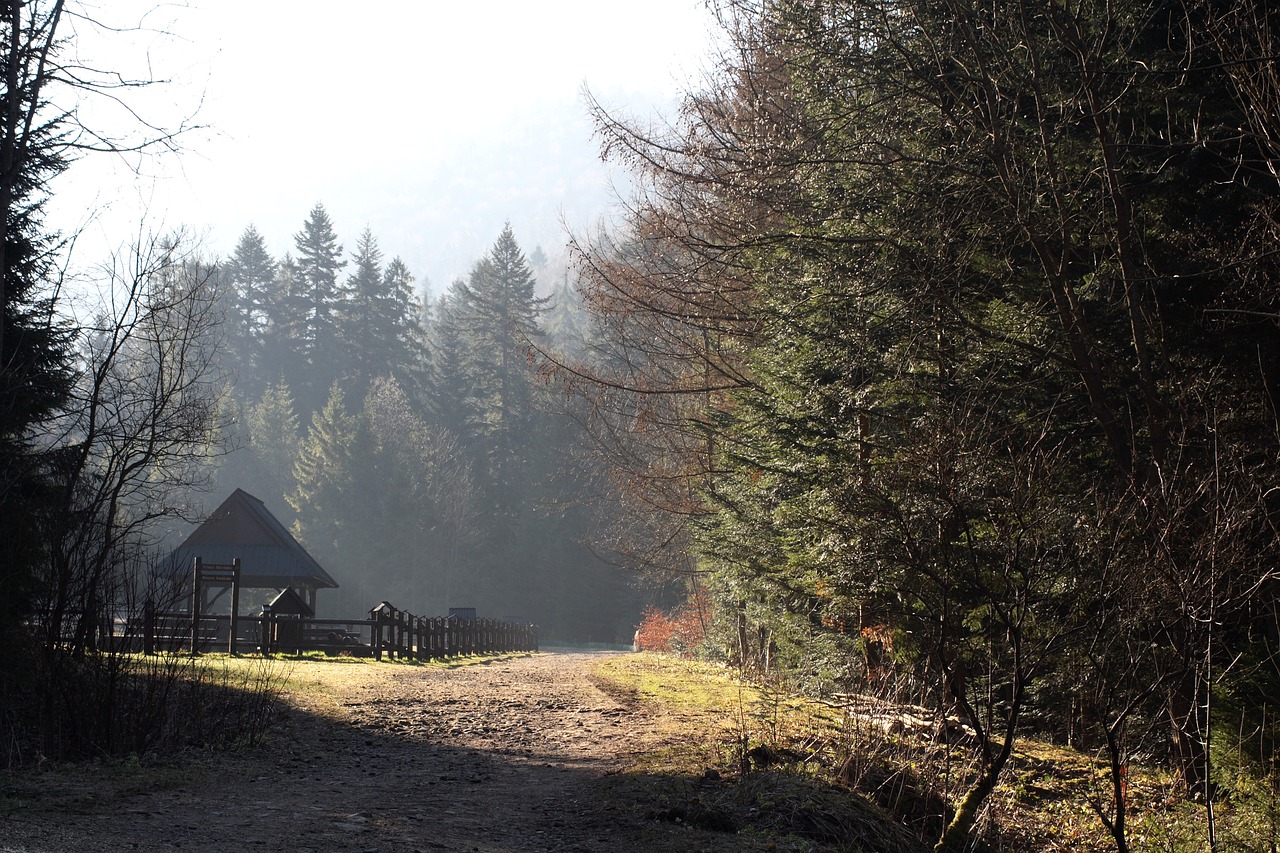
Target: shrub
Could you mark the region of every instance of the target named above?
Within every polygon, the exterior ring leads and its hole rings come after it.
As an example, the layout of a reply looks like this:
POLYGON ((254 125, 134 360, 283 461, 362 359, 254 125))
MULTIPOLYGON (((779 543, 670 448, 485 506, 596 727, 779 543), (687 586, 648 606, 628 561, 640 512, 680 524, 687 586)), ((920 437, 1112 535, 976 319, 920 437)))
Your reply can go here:
POLYGON ((640 650, 677 654, 683 657, 693 657, 705 641, 712 616, 710 596, 704 588, 697 588, 690 593, 685 602, 669 612, 665 612, 653 606, 646 607, 637 630, 637 645, 640 650))

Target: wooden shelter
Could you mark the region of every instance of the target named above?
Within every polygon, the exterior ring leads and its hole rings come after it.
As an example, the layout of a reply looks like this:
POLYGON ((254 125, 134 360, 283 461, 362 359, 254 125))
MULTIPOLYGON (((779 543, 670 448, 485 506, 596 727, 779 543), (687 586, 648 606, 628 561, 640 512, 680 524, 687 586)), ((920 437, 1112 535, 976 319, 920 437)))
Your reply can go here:
POLYGON ((270 608, 271 613, 277 615, 284 615, 309 618, 314 617, 314 609, 300 596, 291 588, 286 588, 264 606, 270 608))
POLYGON ((230 564, 238 558, 241 567, 240 588, 247 589, 294 590, 311 612, 315 612, 317 590, 324 588, 337 588, 338 584, 270 512, 262 501, 237 488, 209 517, 157 566, 157 574, 178 578, 191 575, 196 556, 207 564, 230 564))

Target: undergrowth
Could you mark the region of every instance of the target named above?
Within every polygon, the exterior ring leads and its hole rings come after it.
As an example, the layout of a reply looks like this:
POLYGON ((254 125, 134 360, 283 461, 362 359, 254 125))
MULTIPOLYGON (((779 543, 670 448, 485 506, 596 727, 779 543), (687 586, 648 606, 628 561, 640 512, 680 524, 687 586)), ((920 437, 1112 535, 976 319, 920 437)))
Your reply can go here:
MULTIPOLYGON (((855 696, 832 704, 793 696, 782 685, 746 683, 730 668, 651 653, 602 660, 597 674, 616 690, 661 707, 672 720, 672 737, 666 747, 637 759, 616 784, 621 796, 656 817, 735 832, 767 832, 800 838, 817 849, 906 851, 930 849, 950 814, 950 806, 971 782, 976 760, 963 738, 949 737, 930 723, 928 711, 855 696)), ((1102 757, 1024 737, 983 813, 976 850, 999 851, 1108 851, 1116 847, 1096 814, 1110 784, 1102 757)), ((1205 805, 1179 795, 1177 781, 1159 767, 1133 764, 1127 779, 1131 850, 1175 853, 1208 850, 1205 805)), ((1216 850, 1258 853, 1276 851, 1280 788, 1254 761, 1228 760, 1224 749, 1218 773, 1232 782, 1215 805, 1216 850)))
POLYGON ((254 744, 264 736, 275 714, 288 667, 273 661, 166 654, 150 656, 119 653, 91 653, 73 656, 56 653, 32 657, 21 666, 9 665, 0 672, 0 743, 4 768, 49 762, 115 760, 177 753, 190 748, 216 748, 254 744))

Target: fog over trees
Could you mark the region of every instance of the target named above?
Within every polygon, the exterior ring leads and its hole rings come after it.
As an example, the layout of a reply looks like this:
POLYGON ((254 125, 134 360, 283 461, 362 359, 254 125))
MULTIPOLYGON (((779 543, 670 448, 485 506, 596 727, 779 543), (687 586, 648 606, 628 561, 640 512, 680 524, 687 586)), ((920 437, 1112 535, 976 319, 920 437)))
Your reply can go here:
POLYGON ((816 695, 865 693, 933 715, 942 742, 956 733, 969 760, 935 849, 978 850, 982 814, 1028 735, 1090 752, 1101 770, 1089 806, 1117 851, 1132 849, 1128 769, 1139 761, 1164 769, 1216 850, 1218 803, 1268 817, 1273 851, 1280 824, 1278 766, 1280 388, 1280 12, 1260 0, 1048 3, 726 1, 714 4, 726 32, 718 64, 667 125, 591 106, 604 154, 636 182, 619 219, 561 246, 525 246, 508 224, 462 276, 425 297, 409 265, 371 229, 341 235, 322 199, 286 234, 262 234, 248 216, 234 251, 214 257, 182 233, 142 239, 96 268, 97 309, 75 320, 64 308, 65 244, 42 221, 51 181, 87 148, 173 145, 174 133, 144 126, 136 143, 92 134, 55 93, 114 91, 115 80, 62 61, 61 3, 15 4, 0 28, 5 84, 0 134, 0 653, 0 690, 34 689, 46 720, 100 723, 39 729, 48 755, 121 752, 122 708, 76 685, 123 685, 128 668, 98 647, 102 627, 158 591, 149 567, 233 488, 260 497, 341 585, 320 595, 321 614, 360 617, 381 600, 426 616, 459 606, 539 625, 544 639, 625 642, 648 605, 668 595, 667 650, 714 660, 816 695))
POLYGON ((483 613, 537 622, 549 637, 613 642, 629 638, 645 595, 630 578, 591 553, 586 535, 590 484, 574 462, 580 431, 562 391, 539 376, 538 352, 580 349, 581 309, 573 292, 562 286, 566 268, 533 268, 509 227, 496 236, 492 249, 435 301, 420 303, 412 276, 400 258, 385 259, 375 235, 365 229, 349 253, 344 250, 323 204, 315 205, 294 238, 296 253, 271 259, 262 234, 248 225, 233 255, 217 269, 218 300, 225 322, 223 356, 228 373, 235 373, 220 404, 231 428, 231 451, 216 470, 219 495, 240 487, 265 501, 342 586, 319 601, 323 613, 356 617, 384 598, 412 612, 446 613, 449 607, 475 606, 483 613), (544 328, 545 315, 561 319, 555 331, 544 328))

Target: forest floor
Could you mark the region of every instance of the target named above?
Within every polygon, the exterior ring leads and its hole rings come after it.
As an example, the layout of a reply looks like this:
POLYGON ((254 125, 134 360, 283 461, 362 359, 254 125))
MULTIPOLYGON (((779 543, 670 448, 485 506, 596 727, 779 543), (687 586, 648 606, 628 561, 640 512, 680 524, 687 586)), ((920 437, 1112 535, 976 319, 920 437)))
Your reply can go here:
POLYGON ((292 665, 283 698, 287 708, 260 746, 186 755, 169 763, 135 762, 47 768, 18 777, 0 777, 0 850, 9 853, 61 853, 65 851, 278 850, 323 853, 346 851, 737 851, 842 849, 788 832, 759 828, 699 806, 713 800, 733 769, 709 767, 699 777, 667 778, 646 760, 680 744, 723 736, 723 721, 696 707, 672 708, 600 675, 607 658, 592 653, 563 652, 513 656, 456 666, 303 661, 292 665))

